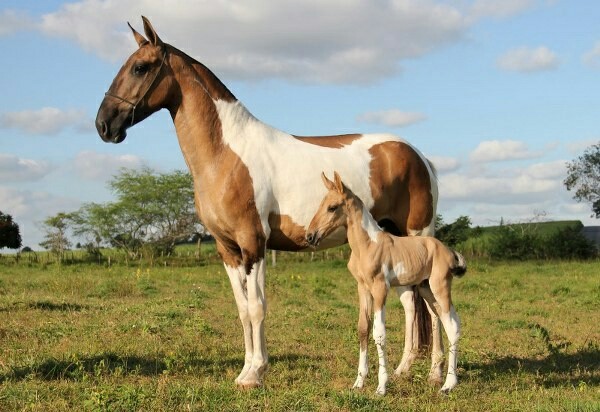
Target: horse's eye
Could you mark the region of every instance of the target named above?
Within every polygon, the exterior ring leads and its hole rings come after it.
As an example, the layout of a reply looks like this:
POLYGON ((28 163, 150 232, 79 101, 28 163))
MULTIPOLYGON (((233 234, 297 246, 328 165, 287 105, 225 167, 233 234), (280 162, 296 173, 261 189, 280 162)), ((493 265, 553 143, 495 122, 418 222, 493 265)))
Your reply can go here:
POLYGON ((338 209, 338 205, 332 205, 330 206, 329 206, 327 210, 328 210, 328 212, 332 213, 336 211, 338 209))
POLYGON ((142 75, 146 73, 148 71, 149 67, 147 64, 138 64, 134 66, 134 74, 137 75, 142 75))

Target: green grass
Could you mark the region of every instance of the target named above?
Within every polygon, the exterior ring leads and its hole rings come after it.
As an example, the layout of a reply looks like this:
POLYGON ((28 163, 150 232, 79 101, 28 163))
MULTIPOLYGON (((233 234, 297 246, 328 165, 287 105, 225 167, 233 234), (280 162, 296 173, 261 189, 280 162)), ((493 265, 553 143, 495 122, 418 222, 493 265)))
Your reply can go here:
MULTIPOLYGON (((351 391, 358 361, 356 287, 342 260, 300 262, 285 254, 275 268, 268 267, 267 294, 269 303, 266 329, 271 362, 264 389, 237 391, 233 382, 244 361, 241 329, 229 283, 221 265, 204 262, 200 267, 52 265, 0 265, 0 410, 62 411, 67 410, 108 411, 240 411, 389 411, 393 410, 472 411, 600 411, 600 273, 598 261, 584 262, 503 263, 471 262, 467 276, 454 282, 453 295, 463 326, 459 359, 459 386, 447 397, 426 383, 429 361, 423 358, 414 365, 412 381, 391 379, 385 398, 374 397, 377 381, 374 345, 370 348, 371 369, 364 392, 351 391)), ((402 309, 394 294, 388 301, 388 355, 392 368, 400 361, 404 326, 402 309)))

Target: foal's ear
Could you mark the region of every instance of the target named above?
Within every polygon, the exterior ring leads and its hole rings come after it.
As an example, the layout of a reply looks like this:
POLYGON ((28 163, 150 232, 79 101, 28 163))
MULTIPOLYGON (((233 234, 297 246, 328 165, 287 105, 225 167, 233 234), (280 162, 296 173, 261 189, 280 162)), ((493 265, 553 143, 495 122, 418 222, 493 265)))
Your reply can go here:
POLYGON ((325 186, 328 190, 335 190, 335 186, 333 182, 326 177, 324 172, 322 172, 321 177, 323 182, 325 186))
POLYGON ((162 41, 159 37, 148 19, 144 16, 142 16, 143 23, 146 36, 151 44, 155 46, 160 46, 162 47, 164 43, 162 41))
POLYGON ((135 39, 139 46, 140 47, 149 42, 148 41, 147 39, 146 39, 139 33, 133 28, 129 22, 127 22, 128 25, 132 32, 135 39))
POLYGON ((335 189, 341 194, 345 193, 344 192, 344 185, 339 174, 338 175, 337 171, 334 171, 334 175, 335 189))

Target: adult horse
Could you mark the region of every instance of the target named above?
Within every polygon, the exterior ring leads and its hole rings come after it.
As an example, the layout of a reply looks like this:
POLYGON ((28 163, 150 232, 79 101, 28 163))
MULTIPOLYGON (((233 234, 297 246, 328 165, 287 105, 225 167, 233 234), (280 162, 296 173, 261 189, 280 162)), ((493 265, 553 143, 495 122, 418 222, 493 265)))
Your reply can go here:
MULTIPOLYGON (((244 387, 260 387, 268 360, 264 330, 266 306, 265 283, 265 249, 295 251, 308 249, 305 230, 325 193, 320 177, 321 170, 337 170, 347 184, 362 200, 380 224, 391 231, 403 235, 433 235, 437 198, 437 183, 431 164, 407 142, 389 134, 298 137, 277 130, 256 119, 208 68, 174 47, 163 42, 147 19, 143 17, 145 37, 129 26, 139 47, 126 61, 114 79, 99 108, 96 120, 97 131, 105 142, 120 143, 125 139, 127 129, 164 107, 170 112, 185 160, 194 180, 196 208, 202 222, 214 237, 232 287, 243 329, 245 348, 245 364, 235 383, 244 387)), ((416 355, 415 308, 414 292, 410 290, 400 296, 407 321, 404 355, 396 373, 406 373, 416 355)), ((443 357, 438 322, 434 317, 432 321, 434 333, 430 379, 441 382, 443 357)), ((322 248, 346 243, 346 234, 342 229, 320 243, 322 248)))

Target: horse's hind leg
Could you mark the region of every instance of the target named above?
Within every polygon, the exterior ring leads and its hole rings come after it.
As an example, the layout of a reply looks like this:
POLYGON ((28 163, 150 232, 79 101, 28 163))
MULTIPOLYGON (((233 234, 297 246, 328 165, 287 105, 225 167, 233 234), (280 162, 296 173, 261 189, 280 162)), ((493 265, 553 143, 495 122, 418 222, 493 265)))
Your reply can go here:
POLYGON ((411 366, 418 354, 418 349, 414 347, 414 336, 415 330, 414 325, 416 317, 415 309, 414 294, 412 287, 408 286, 401 287, 397 287, 396 291, 402 304, 405 315, 405 335, 403 355, 400 363, 394 373, 400 376, 409 376, 409 371, 411 366))

